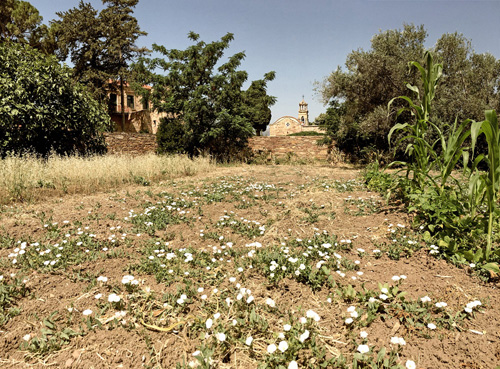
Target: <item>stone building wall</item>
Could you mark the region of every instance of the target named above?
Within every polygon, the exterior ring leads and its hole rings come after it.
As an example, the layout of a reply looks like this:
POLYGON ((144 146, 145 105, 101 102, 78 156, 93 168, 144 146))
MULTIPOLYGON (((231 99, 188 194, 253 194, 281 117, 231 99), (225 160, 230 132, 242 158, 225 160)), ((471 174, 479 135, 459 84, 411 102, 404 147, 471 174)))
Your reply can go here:
POLYGON ((108 154, 118 154, 139 155, 156 152, 157 145, 156 142, 156 135, 150 134, 144 134, 124 132, 115 132, 111 133, 105 133, 105 138, 108 149, 108 154))

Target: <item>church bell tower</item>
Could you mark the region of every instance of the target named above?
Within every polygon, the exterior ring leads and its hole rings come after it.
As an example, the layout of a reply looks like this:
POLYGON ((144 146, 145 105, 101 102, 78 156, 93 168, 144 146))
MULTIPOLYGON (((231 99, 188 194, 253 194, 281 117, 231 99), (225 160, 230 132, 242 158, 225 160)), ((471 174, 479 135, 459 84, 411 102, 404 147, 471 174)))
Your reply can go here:
POLYGON ((303 98, 301 102, 299 104, 299 112, 298 119, 301 123, 302 126, 307 125, 309 125, 308 114, 308 105, 303 98))

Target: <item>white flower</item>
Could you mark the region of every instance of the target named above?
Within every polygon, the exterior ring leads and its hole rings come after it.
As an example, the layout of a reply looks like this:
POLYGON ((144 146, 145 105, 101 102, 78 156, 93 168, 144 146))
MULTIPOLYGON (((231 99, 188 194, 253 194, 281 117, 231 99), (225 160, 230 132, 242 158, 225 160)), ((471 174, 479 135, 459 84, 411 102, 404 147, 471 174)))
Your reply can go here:
POLYGON ((132 282, 135 278, 131 275, 127 275, 122 278, 122 284, 128 284, 132 282))
POLYGON ((91 315, 93 312, 91 309, 87 309, 85 310, 81 313, 85 316, 91 315))
POLYGON ((99 299, 103 296, 101 295, 103 294, 99 293, 94 296, 96 300, 97 299, 99 299))
POLYGON ((31 334, 25 334, 27 335, 23 336, 23 340, 25 341, 29 341, 31 338, 31 334))
POLYGON ((246 301, 248 305, 249 304, 254 300, 254 297, 253 296, 249 296, 246 301))
POLYGON ((385 301, 386 299, 387 301, 388 296, 385 294, 381 294, 379 297, 380 299, 385 301))
POLYGON ((383 294, 387 294, 388 293, 388 289, 384 287, 384 288, 381 289, 381 291, 383 294))
POLYGON ((406 369, 416 369, 416 365, 415 362, 411 360, 407 360, 406 365, 405 363, 406 369))
POLYGON ((288 348, 288 343, 285 341, 281 341, 278 346, 278 348, 281 352, 285 352, 288 348))
POLYGON ((251 346, 252 342, 253 342, 253 338, 250 336, 246 339, 245 343, 247 346, 251 346))
POLYGON ((429 323, 427 326, 428 328, 432 330, 436 329, 436 325, 432 323, 429 323))
POLYGON ((398 276, 394 276, 393 275, 392 280, 396 282, 400 280, 400 277, 398 276))
POLYGON ((273 308, 277 305, 276 304, 274 300, 270 298, 267 298, 266 300, 266 304, 273 308))
POLYGON ((368 335, 366 331, 361 331, 360 333, 360 337, 364 339, 364 337, 365 339, 368 335))
POLYGON ((104 276, 99 276, 97 279, 97 281, 105 283, 108 281, 108 278, 104 276))
POLYGON ((207 329, 210 329, 211 328, 213 324, 213 320, 209 318, 208 320, 207 318, 206 325, 205 323, 207 329))
POLYGON ((218 319, 221 315, 220 313, 215 313, 214 315, 214 319, 218 319))
POLYGON ((369 346, 367 345, 359 345, 357 349, 360 353, 365 354, 365 353, 369 352, 369 346))
POLYGON ((348 325, 352 323, 353 321, 353 319, 352 318, 348 318, 345 320, 345 324, 348 325))
POLYGON ((309 310, 306 312, 306 316, 309 318, 314 319, 317 323, 320 319, 320 316, 315 312, 313 310, 309 310))
POLYGON ((221 332, 216 334, 216 338, 221 342, 224 342, 226 339, 226 335, 223 333, 221 332))
POLYGON ((285 332, 286 331, 290 331, 291 329, 291 325, 287 324, 285 324, 283 328, 285 332))
POLYGON ((291 361, 288 366, 288 369, 298 369, 298 365, 296 361, 291 361))
POLYGON ((430 302, 431 300, 431 298, 427 296, 425 296, 420 299, 422 303, 430 302))
POLYGON ((307 337, 308 339, 310 334, 308 330, 305 330, 303 334, 300 335, 299 340, 299 341, 303 343, 303 341, 304 343, 306 339, 307 341, 307 337))
POLYGON ((394 336, 396 337, 391 337, 391 341, 390 339, 391 344, 403 345, 407 345, 406 344, 405 340, 401 337, 394 336))
POLYGON ((108 296, 108 302, 119 302, 120 300, 120 296, 117 295, 113 293, 108 296))
POLYGON ((267 351, 269 354, 273 354, 277 349, 277 348, 275 344, 271 344, 267 347, 267 351))
POLYGON ((299 320, 300 323, 303 324, 307 323, 307 319, 304 317, 300 317, 299 320))
POLYGON ((439 302, 434 305, 439 308, 443 308, 447 306, 447 303, 443 302, 439 302))

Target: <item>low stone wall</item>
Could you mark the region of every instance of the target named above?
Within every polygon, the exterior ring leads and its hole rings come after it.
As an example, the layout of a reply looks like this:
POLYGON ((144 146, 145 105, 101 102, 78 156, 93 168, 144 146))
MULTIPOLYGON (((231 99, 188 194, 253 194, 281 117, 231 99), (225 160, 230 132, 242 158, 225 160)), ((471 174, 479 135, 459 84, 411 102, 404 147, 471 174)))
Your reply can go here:
POLYGON ((271 137, 261 136, 251 138, 249 142, 250 148, 255 152, 259 152, 268 153, 276 157, 285 157, 292 153, 301 159, 319 159, 324 160, 328 159, 328 150, 327 146, 318 146, 316 143, 322 136, 277 136, 271 137))
MULTIPOLYGON (((271 137, 261 136, 259 137, 252 137, 249 141, 250 148, 256 153, 262 153, 271 155, 276 158, 280 158, 292 155, 299 159, 317 159, 324 160, 328 158, 328 148, 325 146, 318 146, 316 143, 320 136, 283 136, 271 137)), ((156 135, 148 134, 115 132, 111 133, 104 133, 109 154, 119 154, 138 155, 157 152, 156 135)))
POLYGON ((156 152, 157 145, 156 142, 156 135, 150 134, 130 133, 115 132, 111 133, 104 133, 109 155, 110 154, 118 154, 139 155, 156 152))

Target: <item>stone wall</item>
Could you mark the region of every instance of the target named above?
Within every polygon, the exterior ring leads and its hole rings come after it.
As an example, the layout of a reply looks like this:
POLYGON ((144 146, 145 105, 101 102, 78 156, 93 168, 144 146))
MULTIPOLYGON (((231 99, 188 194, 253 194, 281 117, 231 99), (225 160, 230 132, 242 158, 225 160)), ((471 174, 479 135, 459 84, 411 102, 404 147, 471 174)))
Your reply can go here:
POLYGON ((321 139, 321 136, 287 136, 267 137, 262 136, 251 138, 249 142, 251 149, 255 152, 269 153, 275 157, 285 157, 291 153, 295 154, 299 159, 319 159, 323 160, 328 159, 328 150, 327 146, 318 146, 316 143, 318 139, 321 139))
POLYGON ((114 133, 104 133, 109 155, 110 154, 119 154, 138 155, 156 152, 156 135, 150 134, 112 132, 114 133))
MULTIPOLYGON (((287 136, 269 137, 262 136, 258 137, 252 137, 249 141, 250 148, 256 153, 262 153, 267 154, 276 158, 282 158, 293 153, 293 156, 299 159, 317 159, 324 160, 328 158, 328 148, 325 146, 319 146, 315 143, 322 136, 287 136)), ((104 133, 109 154, 118 154, 139 155, 147 153, 154 153, 157 147, 156 140, 156 135, 148 134, 113 132, 115 133, 104 133)))

